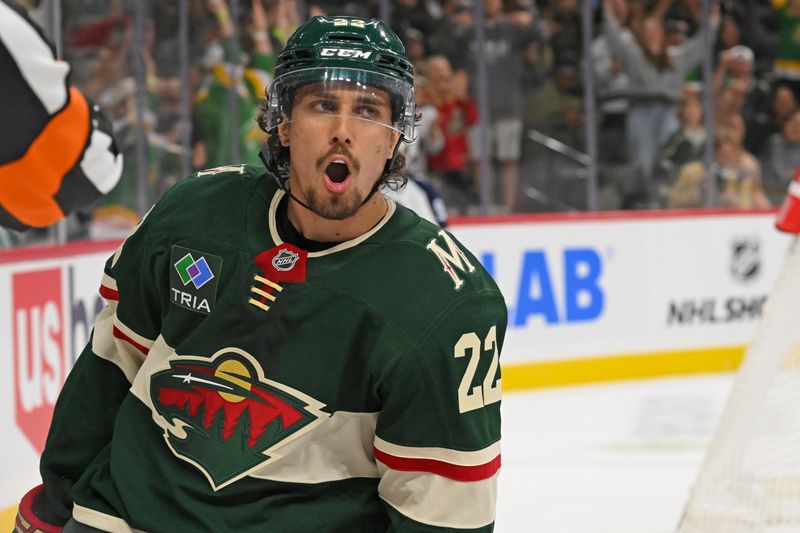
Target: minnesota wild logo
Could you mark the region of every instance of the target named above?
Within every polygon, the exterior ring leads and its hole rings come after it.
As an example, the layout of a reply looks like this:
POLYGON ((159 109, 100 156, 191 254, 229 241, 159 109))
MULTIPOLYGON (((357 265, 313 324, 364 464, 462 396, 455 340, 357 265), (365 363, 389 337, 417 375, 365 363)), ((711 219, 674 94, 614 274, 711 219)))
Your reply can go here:
POLYGON ((150 398, 156 412, 154 418, 164 430, 164 437, 174 454, 202 471, 215 491, 233 483, 276 458, 272 451, 306 433, 329 415, 321 410, 325 405, 285 385, 266 379, 259 363, 248 352, 235 348, 225 348, 209 358, 184 356, 169 360, 169 368, 155 373, 150 377, 150 398))

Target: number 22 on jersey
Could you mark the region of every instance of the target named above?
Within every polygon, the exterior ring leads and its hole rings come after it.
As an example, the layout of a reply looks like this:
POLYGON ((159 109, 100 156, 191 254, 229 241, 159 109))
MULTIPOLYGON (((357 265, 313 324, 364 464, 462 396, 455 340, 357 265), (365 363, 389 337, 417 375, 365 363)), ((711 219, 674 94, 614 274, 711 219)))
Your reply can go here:
POLYGON ((458 388, 458 396, 459 412, 463 413, 481 408, 487 405, 501 401, 501 378, 494 380, 498 370, 499 360, 499 353, 496 335, 496 326, 492 326, 483 341, 475 332, 464 333, 455 345, 454 350, 454 358, 461 358, 469 355, 467 366, 458 388), (481 355, 485 351, 491 353, 491 362, 481 385, 472 386, 481 355))

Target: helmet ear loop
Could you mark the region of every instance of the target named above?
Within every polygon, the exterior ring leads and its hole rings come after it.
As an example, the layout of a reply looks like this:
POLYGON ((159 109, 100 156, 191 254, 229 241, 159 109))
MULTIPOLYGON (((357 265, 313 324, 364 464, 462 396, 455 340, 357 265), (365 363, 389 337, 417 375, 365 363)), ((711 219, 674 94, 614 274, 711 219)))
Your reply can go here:
MULTIPOLYGON (((289 171, 286 164, 281 162, 280 157, 274 154, 276 146, 272 146, 272 139, 270 135, 260 149, 258 155, 264 166, 267 173, 278 186, 281 189, 288 192, 289 171)), ((283 146, 279 150, 286 150, 288 156, 289 147, 283 146)), ((280 135, 279 131, 274 131, 271 135, 280 135)), ((279 144, 282 144, 279 137, 279 144)))
POLYGON ((406 140, 404 135, 401 134, 394 148, 391 158, 387 160, 382 176, 380 181, 389 174, 393 166, 399 152, 399 149, 402 143, 407 142, 411 142, 406 140))
POLYGON ((402 133, 394 148, 391 158, 386 161, 382 175, 376 182, 371 191, 362 204, 369 200, 381 187, 384 183, 384 178, 389 175, 399 152, 399 149, 402 143, 408 142, 402 133))
POLYGON ((267 146, 263 146, 259 151, 259 158, 264 165, 267 173, 281 190, 288 191, 288 187, 287 184, 289 177, 288 173, 283 170, 277 162, 271 155, 267 146))
MULTIPOLYGON (((387 160, 381 179, 378 180, 375 190, 382 184, 384 177, 389 175, 397 157, 400 147, 403 143, 408 144, 412 143, 416 140, 415 127, 414 127, 421 117, 412 110, 411 115, 414 119, 410 122, 411 127, 407 132, 405 127, 400 133, 400 137, 397 142, 394 148, 393 153, 391 158, 387 160)), ((409 116, 407 112, 405 116, 409 116)), ((375 192, 373 191, 370 196, 375 192)))
MULTIPOLYGON (((264 165, 267 172, 280 189, 288 192, 289 188, 287 184, 289 179, 289 173, 285 165, 281 165, 277 159, 272 156, 268 145, 264 145, 259 151, 259 158, 264 165)), ((277 89, 268 92, 267 98, 269 111, 269 115, 273 117, 271 121, 276 131, 272 134, 278 135, 280 140, 283 141, 283 136, 278 127, 281 121, 280 118, 283 115, 287 117, 291 115, 291 104, 282 108, 280 103, 282 100, 290 102, 293 95, 290 91, 283 91, 283 98, 279 98, 277 89)))

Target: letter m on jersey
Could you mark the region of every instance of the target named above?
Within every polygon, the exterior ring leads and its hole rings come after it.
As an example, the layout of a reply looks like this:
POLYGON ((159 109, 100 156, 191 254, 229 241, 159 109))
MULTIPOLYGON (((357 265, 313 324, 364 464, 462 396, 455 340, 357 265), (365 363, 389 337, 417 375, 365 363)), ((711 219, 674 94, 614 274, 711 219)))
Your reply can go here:
POLYGON ((471 273, 475 271, 475 267, 470 262, 465 254, 458 246, 450 235, 446 231, 442 230, 438 234, 439 237, 433 239, 427 244, 426 248, 434 254, 443 266, 444 272, 448 274, 454 283, 454 287, 457 291, 465 283, 459 274, 471 273), (440 239, 443 241, 445 248, 440 245, 440 239))

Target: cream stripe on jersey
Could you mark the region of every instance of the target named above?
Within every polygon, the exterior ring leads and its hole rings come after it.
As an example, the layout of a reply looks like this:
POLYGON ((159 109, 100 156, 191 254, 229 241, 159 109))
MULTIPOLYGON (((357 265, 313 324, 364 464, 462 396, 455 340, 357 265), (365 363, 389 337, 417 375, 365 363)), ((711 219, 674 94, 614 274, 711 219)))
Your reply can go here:
POLYGON ((110 533, 145 533, 139 530, 131 528, 125 521, 120 518, 97 511, 74 503, 72 515, 75 520, 84 525, 90 526, 110 533))
POLYGON ((461 482, 433 474, 421 472, 402 472, 393 470, 378 462, 378 469, 381 475, 381 480, 378 487, 380 497, 402 514, 418 522, 438 527, 461 528, 476 528, 483 527, 493 522, 495 518, 498 473, 484 480, 472 482, 461 482))
POLYGON ((480 450, 472 451, 461 451, 437 447, 409 447, 393 444, 380 438, 376 434, 374 444, 377 449, 391 455, 404 458, 437 460, 456 465, 465 466, 475 466, 485 464, 495 459, 501 453, 500 441, 480 450))
POLYGON ((19 68, 22 75, 28 83, 30 90, 34 92, 49 114, 53 114, 65 106, 67 101, 67 92, 66 79, 69 72, 69 65, 62 61, 56 61, 50 49, 35 29, 28 24, 18 13, 5 4, 0 3, 0 38, 19 68), (54 83, 55 79, 61 77, 62 83, 54 83))
POLYGON ((167 344, 163 336, 159 335, 153 343, 147 356, 140 370, 142 377, 134 381, 130 391, 152 410, 152 404, 149 398, 149 375, 153 373, 154 369, 163 364, 164 360, 175 352, 174 348, 167 344))
POLYGON ((101 285, 106 287, 112 290, 117 291, 117 284, 114 278, 111 277, 104 273, 101 281, 101 285))
POLYGON ((377 421, 378 413, 359 413, 338 411, 323 421, 312 431, 270 453, 279 456, 280 460, 275 461, 251 473, 251 477, 275 481, 299 483, 319 483, 347 479, 355 477, 377 478, 379 476, 373 455, 373 438, 377 421))
POLYGON ((153 342, 146 339, 134 333, 118 321, 116 315, 118 303, 112 300, 100 313, 95 323, 92 345, 92 351, 98 356, 113 363, 121 369, 128 379, 132 383, 147 354, 145 354, 131 344, 114 336, 113 330, 115 325, 126 334, 130 334, 132 339, 146 341, 146 346, 152 346, 153 342))

